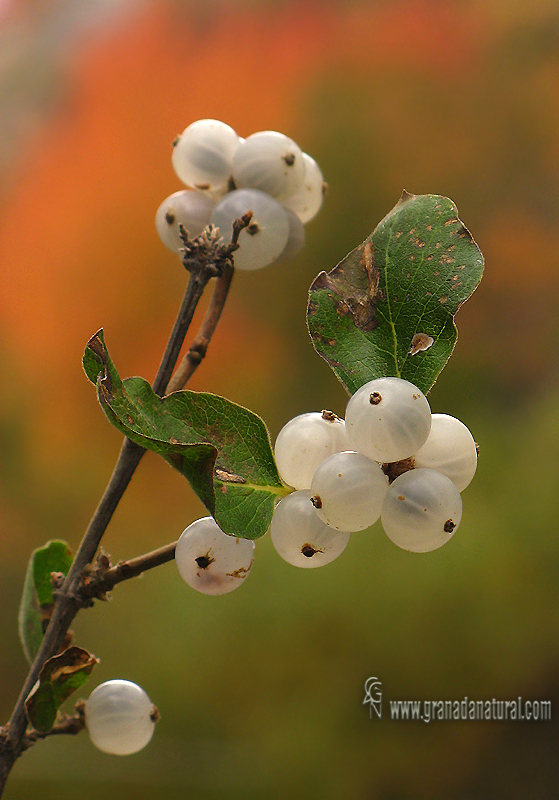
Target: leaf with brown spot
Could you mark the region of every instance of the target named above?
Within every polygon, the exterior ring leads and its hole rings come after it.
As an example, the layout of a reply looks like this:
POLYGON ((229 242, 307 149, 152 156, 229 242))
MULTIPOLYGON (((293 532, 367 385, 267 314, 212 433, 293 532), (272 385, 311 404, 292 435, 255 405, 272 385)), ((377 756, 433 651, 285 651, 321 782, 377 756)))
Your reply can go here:
POLYGON ((457 337, 454 316, 478 285, 483 272, 483 257, 471 234, 458 217, 456 206, 450 199, 435 195, 414 195, 404 192, 398 203, 365 241, 349 254, 329 273, 321 272, 310 288, 307 315, 308 328, 316 350, 329 364, 337 376, 351 394, 368 381, 378 377, 395 376, 409 380, 425 392, 429 390, 451 355, 457 337), (432 342, 427 348, 416 348, 418 335, 432 342))
POLYGON ((42 668, 38 682, 28 697, 25 704, 28 718, 33 727, 41 733, 47 733, 52 727, 55 721, 58 709, 69 696, 86 682, 94 666, 98 663, 98 659, 80 647, 70 647, 62 653, 47 660, 42 668))

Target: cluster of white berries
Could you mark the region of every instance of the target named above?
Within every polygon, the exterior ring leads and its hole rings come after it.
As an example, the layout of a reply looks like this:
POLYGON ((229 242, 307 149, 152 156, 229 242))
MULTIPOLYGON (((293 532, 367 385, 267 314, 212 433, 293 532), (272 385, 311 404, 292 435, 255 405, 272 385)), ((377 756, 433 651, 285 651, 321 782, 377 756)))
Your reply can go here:
MULTIPOLYGON (((454 416, 432 413, 427 399, 416 386, 400 378, 386 377, 368 382, 354 394, 347 405, 345 421, 329 411, 305 413, 284 425, 275 442, 275 457, 281 479, 295 490, 276 505, 270 529, 272 544, 283 559, 294 566, 313 568, 329 563, 344 551, 351 533, 366 529, 380 519, 387 536, 399 547, 416 552, 433 551, 449 541, 462 519, 461 491, 470 484, 477 467, 477 446, 468 428, 454 416)), ((190 524, 178 540, 175 553, 176 568, 187 584, 203 593, 213 595, 226 594, 242 584, 252 568, 255 546, 253 541, 224 534, 212 517, 205 517, 190 524)), ((104 752, 121 755, 137 752, 150 741, 158 714, 145 692, 136 684, 123 680, 112 680, 98 686, 85 704, 85 720, 92 742, 104 752)))
MULTIPOLYGON (((422 553, 436 549, 449 541, 460 522, 462 513, 461 491, 467 487, 475 474, 477 463, 477 446, 468 428, 456 418, 445 414, 432 414, 428 401, 418 388, 406 380, 389 377, 371 381, 360 388, 348 402, 345 421, 329 411, 305 413, 294 418, 282 428, 275 442, 275 459, 281 479, 295 490, 279 502, 274 511, 270 532, 274 548, 287 562, 300 567, 317 567, 331 562, 345 549, 351 533, 367 529, 380 518, 385 532, 394 543, 406 550, 422 553)), ((211 516, 193 522, 184 530, 177 544, 175 559, 180 576, 193 588, 206 594, 224 594, 240 586, 252 568, 255 542, 225 534, 211 516)))
POLYGON ((455 418, 444 414, 432 414, 428 401, 416 386, 400 378, 386 377, 368 382, 353 395, 347 406, 345 422, 330 412, 303 414, 288 422, 278 435, 275 446, 275 458, 282 479, 296 490, 280 501, 275 510, 271 526, 271 538, 276 549, 287 562, 302 567, 316 567, 330 562, 346 548, 350 533, 366 529, 380 518, 386 534, 398 547, 415 552, 429 552, 448 542, 460 523, 462 512, 461 491, 472 481, 477 465, 477 446, 468 428, 455 418))
POLYGON ((234 256, 235 267, 245 270, 257 270, 274 262, 292 259, 303 247, 305 238, 304 225, 317 214, 321 206, 325 187, 320 169, 314 160, 300 149, 296 143, 284 134, 273 131, 261 131, 243 139, 229 126, 219 120, 203 119, 189 125, 174 143, 172 162, 177 176, 189 189, 176 192, 163 201, 156 213, 156 228, 163 243, 176 253, 184 246, 179 234, 179 224, 185 228, 191 238, 197 237, 208 224, 218 227, 225 240, 230 242, 233 222, 249 211, 253 212, 252 221, 239 235, 239 247, 234 256))

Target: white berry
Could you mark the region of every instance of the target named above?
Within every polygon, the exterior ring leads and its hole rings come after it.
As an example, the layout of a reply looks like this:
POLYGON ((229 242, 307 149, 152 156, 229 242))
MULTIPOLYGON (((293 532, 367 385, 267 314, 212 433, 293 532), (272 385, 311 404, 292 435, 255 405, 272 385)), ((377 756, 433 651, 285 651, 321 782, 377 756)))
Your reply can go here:
POLYGON ((332 528, 347 532, 352 532, 366 529, 379 519, 383 503, 388 487, 388 480, 378 463, 357 452, 340 452, 329 457, 319 465, 315 473, 311 485, 312 502, 320 519, 332 528))
POLYGON ((303 153, 303 158, 306 168, 304 180, 300 187, 290 196, 282 201, 285 207, 295 212, 304 224, 314 218, 320 209, 323 201, 326 187, 321 170, 315 160, 310 157, 307 153, 303 153))
POLYGON ((163 243, 174 252, 179 252, 184 245, 179 232, 179 225, 183 225, 191 239, 199 236, 204 228, 209 224, 211 213, 215 204, 211 198, 200 192, 192 190, 182 190, 172 194, 163 201, 156 212, 155 222, 157 231, 163 243))
POLYGON ((154 729, 157 712, 145 691, 135 683, 125 680, 111 680, 99 685, 91 694, 85 705, 85 721, 92 742, 101 751, 116 755, 129 755, 142 749, 151 739, 154 729))
POLYGON ((315 568, 331 562, 343 552, 349 540, 349 533, 339 532, 329 527, 319 519, 311 501, 311 491, 295 491, 281 500, 275 508, 270 529, 272 543, 281 557, 290 564, 303 568, 315 568))
POLYGON ((444 414, 433 414, 430 433, 425 443, 414 456, 415 466, 434 469, 450 478, 455 484, 460 492, 466 488, 474 477, 477 465, 477 449, 473 436, 467 427, 459 420, 452 416, 444 414))
POLYGON ((275 459, 280 475, 285 482, 296 489, 306 489, 310 488, 314 473, 320 464, 329 456, 339 451, 349 449, 344 421, 332 413, 333 412, 312 412, 300 415, 292 419, 280 430, 275 443, 275 459))
POLYGON ((346 426, 350 447, 379 462, 388 463, 398 461, 414 455, 425 442, 428 436, 431 424, 431 413, 428 401, 420 390, 410 382, 394 377, 386 377, 370 381, 360 388, 349 401, 346 412, 346 426))
POLYGON ((220 233, 227 242, 231 240, 233 222, 250 210, 254 214, 248 227, 241 230, 238 241, 239 249, 234 252, 233 259, 236 268, 244 270, 256 270, 269 265, 281 255, 288 241, 289 233, 289 223, 287 213, 281 204, 265 193, 255 189, 238 189, 227 194, 215 205, 210 219, 211 223, 220 229, 220 233))
POLYGON ((246 578, 253 564, 254 541, 228 535, 223 532, 212 517, 204 517, 194 522, 183 531, 177 543, 175 555, 176 566, 183 580, 194 589, 208 595, 218 595, 228 593, 239 587, 246 578))
POLYGON ((233 178, 237 187, 247 187, 261 190, 281 200, 288 198, 302 185, 305 176, 306 168, 302 152, 296 143, 284 134, 273 131, 262 131, 247 137, 238 147, 233 158, 233 178))
POLYGON ((239 137, 231 127, 220 121, 211 119, 202 119, 193 123, 186 128, 175 143, 172 156, 172 164, 177 175, 182 182, 190 187, 204 191, 215 192, 226 191, 231 177, 233 157, 240 143, 239 137))
POLYGON ((389 488, 384 501, 381 517, 382 526, 390 539, 401 548, 415 552, 427 552, 438 548, 448 542, 460 523, 462 512, 462 502, 460 494, 454 483, 446 476, 434 470, 420 468, 408 471, 396 478, 389 488))

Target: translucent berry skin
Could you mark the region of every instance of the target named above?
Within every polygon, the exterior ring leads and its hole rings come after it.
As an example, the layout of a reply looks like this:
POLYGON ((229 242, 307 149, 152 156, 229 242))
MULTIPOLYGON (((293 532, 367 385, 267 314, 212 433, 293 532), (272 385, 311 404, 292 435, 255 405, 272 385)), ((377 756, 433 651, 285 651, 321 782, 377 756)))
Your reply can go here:
POLYGON ((477 467, 477 449, 473 436, 467 427, 459 420, 449 415, 443 414, 433 414, 430 433, 425 443, 413 458, 416 467, 434 469, 450 478, 455 484, 460 492, 466 488, 473 478, 477 467))
POLYGON ((280 264, 291 260, 303 249, 305 242, 305 232, 303 224, 297 215, 291 210, 284 208, 287 215, 289 225, 288 234, 288 239, 283 251, 277 260, 280 264))
POLYGON ((260 131, 246 138, 238 147, 233 158, 232 172, 236 187, 259 189, 282 201, 292 195, 303 183, 306 170, 302 152, 296 143, 284 134, 274 131, 260 131))
POLYGON ((249 227, 241 231, 238 239, 239 245, 233 256, 235 267, 244 270, 256 270, 267 266, 275 261, 283 253, 289 237, 289 223, 287 213, 281 204, 265 193, 254 189, 239 189, 229 193, 215 205, 210 218, 211 223, 217 227, 226 242, 231 240, 233 222, 247 212, 252 210, 253 216, 249 227))
POLYGON ((384 499, 388 489, 388 480, 378 463, 357 452, 340 452, 329 457, 318 466, 311 484, 311 492, 316 512, 320 519, 330 527, 346 532, 360 531, 369 527, 379 519, 384 499))
POLYGON ((303 159, 306 167, 304 180, 300 187, 290 196, 282 201, 286 208, 291 210, 297 214, 303 224, 305 224, 314 218, 321 208, 325 193, 326 186, 324 182, 322 173, 316 161, 310 157, 307 153, 303 153, 303 159))
POLYGON ((226 191, 231 175, 233 157, 240 143, 239 137, 231 127, 220 121, 211 119, 203 119, 193 123, 186 128, 175 143, 172 156, 173 167, 180 180, 187 186, 204 191, 213 192, 226 191))
POLYGON ((179 235, 179 225, 182 224, 188 233, 190 238, 194 238, 200 235, 203 229, 209 224, 211 214, 215 204, 211 198, 200 192, 192 190, 182 190, 172 194, 163 201, 156 212, 155 223, 158 234, 164 244, 171 250, 178 253, 184 245, 179 235))
POLYGON ((350 447, 374 460, 384 463, 394 462, 410 457, 420 449, 427 439, 431 425, 431 412, 428 401, 420 390, 408 381, 393 377, 374 379, 363 386, 353 395, 348 404, 346 412, 346 426, 350 447))
POLYGON ((284 482, 298 490, 310 488, 315 471, 324 460, 333 454, 348 449, 345 425, 344 421, 330 413, 311 412, 297 416, 290 421, 280 430, 275 443, 275 458, 279 473, 284 482))
POLYGON ((462 502, 460 494, 454 483, 446 476, 434 470, 420 468, 410 470, 397 478, 390 486, 384 501, 381 517, 382 525, 386 534, 398 546, 411 552, 427 552, 439 548, 451 539, 461 520, 462 510, 462 502))
POLYGON ((153 716, 154 707, 145 691, 135 683, 125 680, 111 680, 99 685, 91 694, 85 705, 85 716, 86 724, 92 743, 101 751, 116 755, 128 755, 139 751, 150 741, 155 727, 153 716))
POLYGON ((190 586, 200 592, 209 595, 219 595, 231 592, 243 583, 252 567, 254 554, 254 541, 227 535, 219 527, 212 517, 204 517, 194 522, 185 529, 178 540, 175 555, 176 566, 183 580, 190 586))
POLYGON ((319 519, 312 504, 310 490, 294 492, 281 500, 275 508, 270 529, 271 539, 276 551, 287 562, 300 568, 314 568, 328 564, 341 554, 349 542, 349 534, 337 531, 329 527, 319 519))

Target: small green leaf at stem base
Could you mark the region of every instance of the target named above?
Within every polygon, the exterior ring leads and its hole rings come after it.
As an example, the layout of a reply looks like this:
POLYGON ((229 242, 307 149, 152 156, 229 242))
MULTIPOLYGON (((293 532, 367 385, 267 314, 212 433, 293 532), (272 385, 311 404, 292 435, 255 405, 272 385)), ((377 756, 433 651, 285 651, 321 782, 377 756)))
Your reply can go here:
POLYGON ((84 370, 97 387, 99 400, 109 421, 130 439, 146 449, 156 452, 184 476, 225 533, 254 540, 266 532, 270 524, 275 501, 292 490, 283 485, 276 468, 268 432, 262 420, 251 411, 216 395, 185 390, 174 392, 162 398, 155 394, 147 381, 136 376, 122 381, 111 360, 104 342, 101 330, 88 342, 84 357, 84 370))
POLYGON ((84 649, 75 646, 69 648, 59 655, 51 658, 46 661, 40 674, 39 680, 26 701, 26 709, 28 718, 32 726, 40 733, 46 733, 51 730, 55 722, 58 710, 64 701, 75 691, 85 683, 98 660, 84 649))
POLYGON ((316 350, 328 363, 350 394, 372 379, 388 376, 396 376, 410 381, 425 393, 430 389, 451 355, 457 337, 454 316, 478 285, 483 273, 483 257, 471 234, 458 217, 456 206, 450 199, 436 195, 414 195, 404 192, 398 203, 363 243, 349 254, 330 273, 321 272, 310 287, 307 315, 308 329, 316 350))
POLYGON ((46 626, 50 618, 54 602, 53 589, 51 577, 54 572, 67 575, 73 560, 73 554, 66 542, 58 540, 54 540, 49 542, 44 546, 33 551, 29 560, 23 590, 18 619, 20 637, 27 660, 32 663, 41 643, 46 626))

